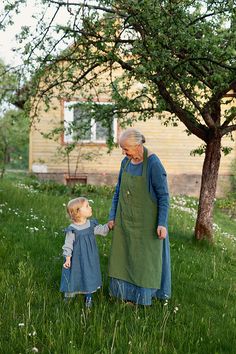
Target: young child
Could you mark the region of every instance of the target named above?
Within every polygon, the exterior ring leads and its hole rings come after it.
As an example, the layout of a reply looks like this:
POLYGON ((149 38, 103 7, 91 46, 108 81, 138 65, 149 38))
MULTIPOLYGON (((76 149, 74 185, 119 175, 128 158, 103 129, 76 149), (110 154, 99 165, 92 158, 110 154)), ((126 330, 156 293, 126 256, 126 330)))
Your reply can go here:
POLYGON ((101 287, 102 283, 100 266, 98 250, 95 238, 95 235, 100 235, 105 236, 109 233, 109 228, 107 224, 103 225, 98 224, 97 220, 93 219, 89 220, 92 215, 92 209, 87 199, 83 197, 81 197, 70 200, 67 206, 67 212, 72 222, 65 230, 66 236, 64 246, 62 247, 65 260, 63 265, 60 289, 65 295, 65 301, 73 297, 77 294, 84 294, 85 298, 85 307, 92 307, 92 293, 96 292, 101 287))

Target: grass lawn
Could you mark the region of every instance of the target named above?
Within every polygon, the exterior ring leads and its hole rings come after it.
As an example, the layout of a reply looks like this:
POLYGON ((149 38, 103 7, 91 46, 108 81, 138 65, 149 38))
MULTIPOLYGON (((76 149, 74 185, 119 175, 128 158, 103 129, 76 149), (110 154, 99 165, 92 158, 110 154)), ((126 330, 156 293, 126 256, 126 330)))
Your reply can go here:
MULTIPOLYGON (((59 290, 62 262, 61 250, 64 240, 63 228, 69 224, 65 211, 65 205, 71 197, 68 192, 55 194, 52 189, 47 193, 29 186, 29 179, 22 175, 12 178, 10 174, 0 182, 0 256, 1 260, 0 277, 0 354, 22 353, 79 354, 111 353, 140 354, 144 353, 151 354, 198 353, 207 354, 236 353, 236 221, 217 210, 215 214, 215 243, 211 246, 194 242, 192 237, 197 204, 196 199, 185 197, 172 198, 169 222, 169 230, 171 245, 173 296, 165 305, 156 300, 151 307, 131 307, 109 297, 108 286, 107 268, 112 232, 106 238, 98 237, 98 241, 103 277, 103 288, 94 295, 94 308, 89 312, 85 311, 82 296, 78 296, 71 304, 65 304, 59 290)), ((87 191, 88 198, 93 200, 94 216, 102 223, 106 223, 111 200, 110 191, 90 187, 87 191)))

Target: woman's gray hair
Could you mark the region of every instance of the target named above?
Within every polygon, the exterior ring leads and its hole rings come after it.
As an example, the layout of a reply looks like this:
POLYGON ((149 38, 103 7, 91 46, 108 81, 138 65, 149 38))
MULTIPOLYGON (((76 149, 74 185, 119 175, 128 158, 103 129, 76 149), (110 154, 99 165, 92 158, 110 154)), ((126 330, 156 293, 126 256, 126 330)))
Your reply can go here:
POLYGON ((146 140, 145 139, 144 135, 142 134, 137 130, 133 128, 131 128, 122 132, 119 139, 119 143, 126 141, 131 145, 139 145, 145 143, 146 140))

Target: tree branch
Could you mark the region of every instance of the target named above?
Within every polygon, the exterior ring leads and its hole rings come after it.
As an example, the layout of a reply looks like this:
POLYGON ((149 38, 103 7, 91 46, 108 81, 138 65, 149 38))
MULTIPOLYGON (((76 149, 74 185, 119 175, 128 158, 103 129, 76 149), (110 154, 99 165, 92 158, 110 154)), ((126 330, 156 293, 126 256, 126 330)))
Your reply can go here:
POLYGON ((224 11, 221 11, 217 12, 207 13, 201 16, 194 19, 193 21, 186 25, 186 27, 189 27, 200 21, 204 20, 205 18, 210 17, 215 15, 224 13, 224 11))
POLYGON ((26 60, 29 60, 30 59, 32 54, 36 49, 43 41, 48 33, 55 18, 60 8, 60 6, 58 6, 58 7, 50 20, 50 21, 43 34, 42 33, 42 38, 39 38, 35 45, 31 49, 30 53, 28 55, 28 59, 26 60))
POLYGON ((194 106, 201 114, 201 107, 198 101, 196 101, 189 91, 190 90, 187 90, 181 82, 179 78, 174 74, 172 72, 172 77, 176 80, 179 85, 181 89, 181 90, 186 97, 194 106))
POLYGON ((229 124, 236 118, 236 114, 234 113, 231 114, 231 115, 227 117, 225 121, 222 125, 221 128, 223 128, 223 129, 229 125, 227 124, 229 124))
POLYGON ((235 66, 230 66, 219 62, 210 58, 204 57, 197 57, 193 58, 188 58, 187 61, 195 61, 193 62, 200 61, 205 61, 205 62, 214 64, 223 68, 226 69, 234 71, 236 70, 236 66, 234 67, 235 66))
MULTIPOLYGON (((159 90, 160 94, 166 102, 170 105, 171 109, 171 113, 172 113, 176 114, 178 118, 182 121, 189 130, 190 131, 201 139, 205 141, 207 141, 207 128, 203 125, 198 123, 193 119, 195 118, 190 117, 190 113, 184 110, 174 101, 169 93, 166 89, 165 85, 162 81, 157 79, 152 76, 153 77, 149 77, 149 80, 156 84, 159 90)), ((132 66, 125 62, 120 58, 116 57, 115 61, 120 64, 122 68, 129 71, 134 73, 135 75, 135 71, 132 66)))
POLYGON ((201 124, 197 123, 190 115, 190 113, 186 111, 174 101, 169 93, 166 88, 164 84, 160 79, 160 81, 156 80, 156 84, 158 87, 160 94, 163 98, 169 104, 171 109, 171 113, 172 113, 176 114, 179 119, 183 122, 190 132, 191 132, 206 142, 207 142, 207 128, 201 124))
POLYGON ((95 10, 99 10, 107 13, 118 14, 122 17, 126 17, 126 15, 124 12, 123 14, 113 8, 109 8, 101 6, 88 4, 80 2, 81 3, 77 2, 73 3, 73 2, 68 3, 68 1, 66 2, 58 1, 54 0, 50 0, 51 3, 63 6, 77 6, 82 8, 86 8, 95 10))
POLYGON ((69 79, 67 78, 59 81, 55 81, 53 82, 43 90, 41 90, 40 95, 42 98, 45 94, 45 93, 49 91, 55 87, 62 84, 69 83, 73 84, 74 86, 76 85, 84 79, 85 79, 87 75, 93 71, 95 69, 101 65, 101 63, 96 63, 92 66, 91 66, 77 78, 76 79, 76 80, 69 79))
POLYGON ((213 95, 205 105, 203 109, 203 114, 206 115, 211 111, 211 107, 216 103, 214 102, 219 102, 224 96, 225 94, 236 87, 236 80, 233 80, 229 85, 222 90, 213 95))
POLYGON ((236 124, 234 125, 228 126, 223 129, 220 130, 220 136, 223 137, 223 136, 236 130, 236 124))

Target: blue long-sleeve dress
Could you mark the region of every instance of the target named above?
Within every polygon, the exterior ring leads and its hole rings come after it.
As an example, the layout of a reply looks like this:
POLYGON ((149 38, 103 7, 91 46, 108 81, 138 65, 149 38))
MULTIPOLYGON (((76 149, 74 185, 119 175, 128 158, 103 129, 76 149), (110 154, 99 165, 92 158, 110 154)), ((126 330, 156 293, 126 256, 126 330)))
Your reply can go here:
MULTIPOLYGON (((110 292, 113 296, 134 302, 139 304, 148 305, 152 304, 152 298, 156 297, 160 299, 168 299, 171 295, 171 279, 170 256, 169 238, 167 234, 166 240, 163 240, 162 261, 162 268, 161 285, 160 289, 148 288, 141 287, 123 280, 111 277, 110 280, 110 292)), ((147 158, 147 174, 146 178, 148 190, 153 201, 157 203, 158 211, 158 216, 157 225, 167 227, 168 221, 169 197, 166 172, 158 157, 154 153, 147 158)), ((127 165, 126 172, 133 176, 142 176, 143 163, 135 164, 131 162, 127 164, 128 159, 126 156, 122 162, 116 187, 109 216, 109 220, 115 220, 119 197, 120 187, 124 166, 127 165)), ((145 207, 145 200, 144 202, 144 209, 145 207)))

